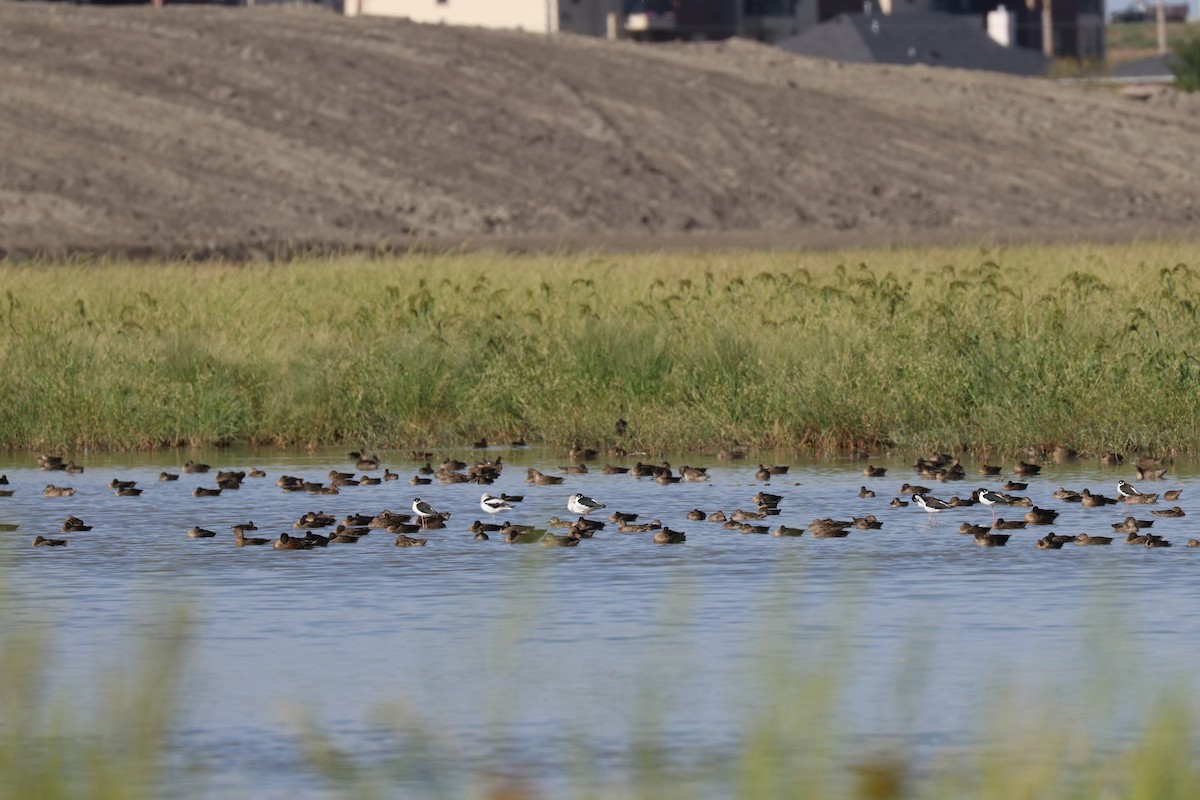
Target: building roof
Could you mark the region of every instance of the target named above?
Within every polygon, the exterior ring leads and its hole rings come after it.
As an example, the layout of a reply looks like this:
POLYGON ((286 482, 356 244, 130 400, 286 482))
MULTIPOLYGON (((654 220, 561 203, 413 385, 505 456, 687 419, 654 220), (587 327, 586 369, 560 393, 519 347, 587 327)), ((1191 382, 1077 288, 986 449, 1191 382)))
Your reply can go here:
POLYGON ((1040 52, 1026 48, 1002 46, 988 37, 982 16, 914 12, 891 15, 842 14, 777 43, 779 47, 802 55, 856 63, 915 64, 993 71, 1028 76, 1043 76, 1050 61, 1040 52))

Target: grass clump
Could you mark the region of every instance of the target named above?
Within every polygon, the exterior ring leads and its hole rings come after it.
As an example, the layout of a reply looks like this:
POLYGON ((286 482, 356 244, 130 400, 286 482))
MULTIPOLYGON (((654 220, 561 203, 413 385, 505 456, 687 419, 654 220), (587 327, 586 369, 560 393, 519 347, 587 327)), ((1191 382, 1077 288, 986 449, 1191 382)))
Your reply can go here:
POLYGON ((611 442, 618 416, 631 423, 624 446, 652 448, 715 448, 734 443, 787 447, 879 445, 1014 448, 1048 441, 1090 449, 1196 447, 1200 438, 1193 411, 1200 384, 1200 271, 1183 244, 821 253, 723 253, 611 257, 474 255, 315 259, 285 264, 89 264, 0 267, 1 356, 8 369, 7 402, 0 407, 0 444, 20 448, 251 444, 409 446, 524 437, 552 444, 611 442))

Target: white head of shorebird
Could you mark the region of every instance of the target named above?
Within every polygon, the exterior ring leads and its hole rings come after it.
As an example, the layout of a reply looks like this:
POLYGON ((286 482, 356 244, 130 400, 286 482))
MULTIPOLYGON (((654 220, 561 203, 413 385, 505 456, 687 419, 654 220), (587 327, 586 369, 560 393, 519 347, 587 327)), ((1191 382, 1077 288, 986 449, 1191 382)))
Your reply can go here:
POLYGON ((482 510, 491 514, 512 510, 513 506, 507 501, 500 497, 496 497, 484 492, 481 498, 480 505, 482 510))
POLYGON ((567 501, 567 509, 573 513, 586 517, 591 512, 604 508, 604 504, 600 503, 595 500, 580 493, 576 493, 567 501))

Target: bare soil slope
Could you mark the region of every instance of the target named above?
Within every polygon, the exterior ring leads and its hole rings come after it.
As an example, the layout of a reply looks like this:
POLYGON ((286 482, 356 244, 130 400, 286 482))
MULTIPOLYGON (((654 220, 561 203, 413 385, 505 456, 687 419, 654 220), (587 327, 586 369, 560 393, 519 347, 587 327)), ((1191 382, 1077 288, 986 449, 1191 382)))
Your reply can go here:
POLYGON ((317 8, 89 7, 0 2, 0 251, 221 252, 232 254, 310 247, 374 247, 498 237, 688 238, 709 232, 817 238, 833 230, 871 239, 1016 231, 1183 230, 1200 220, 1200 113, 1190 98, 1139 104, 1107 91, 974 72, 842 65, 800 58, 748 42, 652 47, 587 39, 416 25, 398 20, 342 18, 317 8))

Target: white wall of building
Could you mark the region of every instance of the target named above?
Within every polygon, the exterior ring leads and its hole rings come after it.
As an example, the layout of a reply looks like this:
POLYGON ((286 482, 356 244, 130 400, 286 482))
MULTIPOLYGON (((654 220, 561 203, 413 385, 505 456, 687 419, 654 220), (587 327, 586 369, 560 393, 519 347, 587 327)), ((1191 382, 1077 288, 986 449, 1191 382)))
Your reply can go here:
POLYGON ((606 16, 611 0, 344 0, 344 13, 349 16, 368 15, 400 17, 423 23, 472 26, 549 33, 561 30, 600 36, 605 34, 606 16))

